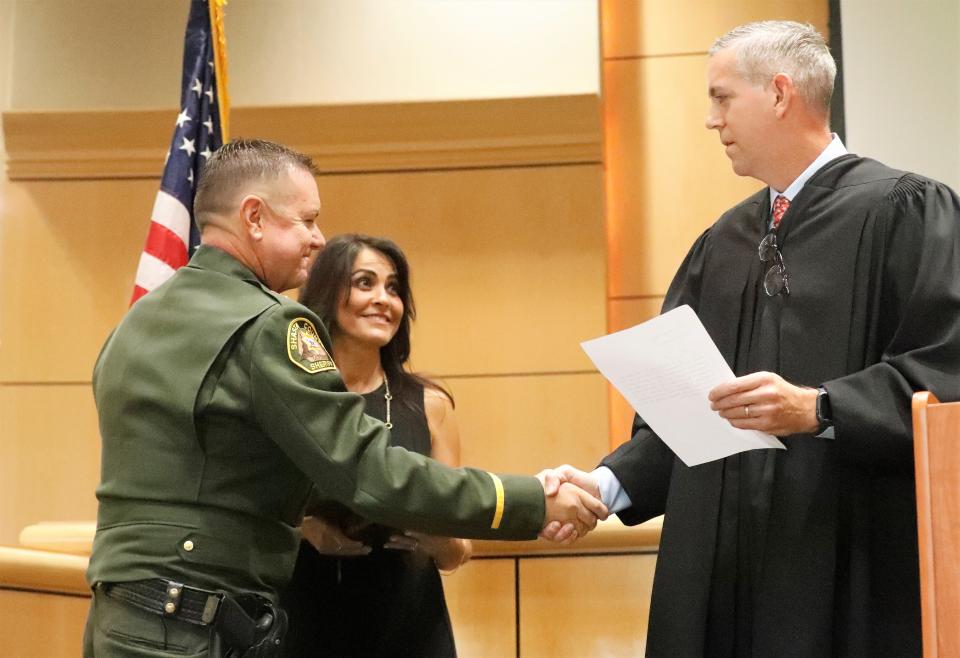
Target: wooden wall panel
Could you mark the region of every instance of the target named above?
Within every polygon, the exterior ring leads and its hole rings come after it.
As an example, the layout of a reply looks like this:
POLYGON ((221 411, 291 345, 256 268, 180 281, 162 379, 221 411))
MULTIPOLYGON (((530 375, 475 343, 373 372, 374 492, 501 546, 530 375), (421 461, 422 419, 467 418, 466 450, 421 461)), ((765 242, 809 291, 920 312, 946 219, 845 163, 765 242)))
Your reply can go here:
POLYGON ((658 56, 691 53, 704 53, 718 37, 737 25, 758 20, 783 19, 809 22, 826 35, 828 16, 827 2, 811 2, 807 0, 738 0, 734 2, 719 2, 699 0, 674 0, 670 2, 659 0, 601 0, 603 39, 603 54, 604 58, 625 57, 658 56))
POLYGON ((45 382, 90 381, 93 366, 102 343, 126 310, 157 187, 156 181, 56 181, 12 183, 4 180, 0 182, 0 309, 0 382, 45 382))
POLYGON ((723 211, 761 187, 755 180, 734 175, 715 131, 706 131, 704 124, 708 107, 705 83, 706 56, 696 56, 617 61, 604 63, 607 155, 607 191, 609 290, 610 296, 663 295, 692 243, 723 211))
POLYGON ((15 545, 20 531, 24 526, 46 520, 53 521, 91 520, 96 518, 95 488, 99 480, 100 452, 96 413, 89 385, 0 385, 0 507, 0 544, 15 545))
MULTIPOLYGON (((290 145, 313 157, 324 173, 518 166, 545 164, 596 162, 600 159, 599 109, 596 94, 474 100, 267 107, 233 107, 231 121, 233 136, 259 137, 290 145)), ((162 170, 175 112, 171 110, 73 111, 10 111, 2 114, 11 180, 41 179, 157 178, 162 170)))
POLYGON ((592 656, 644 656, 647 623, 656 555, 624 555, 571 558, 530 559, 521 561, 520 578, 520 656, 550 656, 554 658, 592 656))
POLYGON ((467 465, 508 472, 533 474, 545 468, 567 463, 590 470, 606 452, 609 433, 607 425, 607 385, 598 373, 527 377, 484 377, 446 380, 456 398, 462 441, 462 462, 467 465))
POLYGON ((320 222, 327 236, 352 230, 390 237, 404 249, 410 260, 419 318, 414 329, 413 361, 416 368, 441 375, 550 372, 591 369, 591 364, 578 345, 580 341, 603 334, 605 326, 604 290, 606 261, 603 231, 601 168, 597 165, 340 176, 320 178, 321 197, 324 207, 320 222))
POLYGON ((85 597, 65 596, 8 590, 0 590, 0 655, 9 658, 65 658, 81 656, 83 633, 90 599, 85 597))
MULTIPOLYGON (((599 165, 322 177, 320 183, 324 209, 321 221, 327 236, 353 229, 393 237, 410 255, 422 320, 416 325, 416 366, 443 374, 552 371, 590 368, 578 342, 602 334, 606 323, 602 295, 605 266, 599 165)), ((7 183, 1 223, 3 313, 0 317, 0 381, 88 381, 102 342, 125 311, 156 188, 153 181, 49 181, 7 183)))
POLYGON ((514 559, 497 559, 493 560, 474 560, 464 565, 455 573, 442 578, 444 590, 453 628, 458 655, 462 658, 486 658, 492 656, 514 656, 516 649, 516 612, 514 559))
POLYGON ((659 315, 664 300, 662 296, 613 299, 608 302, 608 332, 614 332, 629 328, 659 315))

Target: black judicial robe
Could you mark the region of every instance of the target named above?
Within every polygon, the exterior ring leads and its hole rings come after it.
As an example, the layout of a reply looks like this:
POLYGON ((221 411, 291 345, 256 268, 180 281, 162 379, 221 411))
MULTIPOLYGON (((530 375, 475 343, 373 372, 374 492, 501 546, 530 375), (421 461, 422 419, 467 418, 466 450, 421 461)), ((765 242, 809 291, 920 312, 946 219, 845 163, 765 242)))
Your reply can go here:
POLYGON ((737 375, 763 370, 776 372, 795 385, 825 386, 831 398, 836 440, 797 435, 783 438, 788 451, 758 450, 690 468, 684 465, 638 417, 632 439, 604 459, 631 497, 632 506, 618 514, 629 525, 666 513, 652 596, 647 652, 651 656, 917 656, 921 655, 917 542, 910 397, 915 390, 931 390, 942 400, 960 400, 960 200, 946 185, 847 154, 827 164, 805 184, 783 219, 777 235, 790 279, 790 296, 767 297, 761 283, 769 264, 760 262, 756 250, 769 222, 769 191, 764 189, 727 212, 695 242, 668 291, 663 310, 689 303, 737 375))

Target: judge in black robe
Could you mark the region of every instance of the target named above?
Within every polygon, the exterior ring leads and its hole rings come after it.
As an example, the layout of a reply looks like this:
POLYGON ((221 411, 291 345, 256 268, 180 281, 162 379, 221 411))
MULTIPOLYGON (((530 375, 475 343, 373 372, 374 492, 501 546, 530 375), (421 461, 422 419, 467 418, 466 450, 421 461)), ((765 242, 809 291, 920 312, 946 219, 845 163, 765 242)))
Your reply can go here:
POLYGON ((555 473, 598 494, 629 525, 665 514, 650 611, 647 654, 654 657, 767 656, 919 656, 921 652, 917 539, 911 417, 911 393, 928 389, 944 400, 960 400, 960 199, 945 185, 849 154, 832 146, 828 111, 836 68, 824 40, 812 27, 785 20, 741 25, 720 38, 709 51, 707 73, 710 108, 705 127, 716 130, 737 175, 754 177, 769 186, 727 212, 695 242, 667 292, 664 311, 689 303, 738 377, 712 390, 710 404, 735 427, 764 430, 781 437, 788 450, 754 450, 690 468, 681 463, 642 419, 636 419, 633 437, 588 474, 566 465, 555 473), (775 232, 789 281, 789 292, 763 289, 771 263, 759 260, 758 245, 770 229, 772 189, 792 201, 775 232), (817 398, 831 401, 832 417, 815 413, 817 398), (835 439, 823 434, 830 418, 835 439))
POLYGON ((769 265, 758 260, 757 245, 766 233, 770 215, 769 189, 763 189, 726 213, 696 241, 670 287, 663 310, 689 303, 736 374, 771 371, 796 385, 826 388, 832 405, 835 440, 803 434, 782 437, 787 450, 755 450, 691 468, 683 465, 641 419, 636 420, 633 438, 605 459, 633 503, 618 516, 629 525, 666 513, 655 577, 647 652, 653 656, 747 655, 764 656, 920 656, 918 561, 910 397, 915 390, 930 390, 943 400, 960 400, 960 200, 947 186, 850 154, 829 162, 807 182, 792 203, 777 232, 790 283, 790 295, 767 296, 762 282, 769 265))

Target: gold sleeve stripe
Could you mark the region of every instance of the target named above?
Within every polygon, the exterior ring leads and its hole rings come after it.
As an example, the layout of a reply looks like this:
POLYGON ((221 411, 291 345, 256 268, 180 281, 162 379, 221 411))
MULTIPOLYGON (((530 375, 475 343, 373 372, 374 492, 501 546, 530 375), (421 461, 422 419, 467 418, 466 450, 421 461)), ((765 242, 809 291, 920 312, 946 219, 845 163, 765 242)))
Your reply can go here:
POLYGON ((488 473, 493 481, 496 493, 496 507, 491 527, 493 529, 498 529, 501 522, 504 510, 504 502, 505 498, 503 485, 501 480, 496 474, 488 472, 488 473))

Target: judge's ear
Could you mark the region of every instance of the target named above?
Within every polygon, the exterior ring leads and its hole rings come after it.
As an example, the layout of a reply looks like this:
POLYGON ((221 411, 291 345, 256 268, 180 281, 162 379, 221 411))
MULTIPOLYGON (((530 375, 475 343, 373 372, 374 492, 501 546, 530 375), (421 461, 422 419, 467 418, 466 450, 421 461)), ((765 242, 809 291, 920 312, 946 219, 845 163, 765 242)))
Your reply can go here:
POLYGON ((773 109, 776 114, 778 119, 782 119, 787 112, 798 100, 797 92, 797 88, 790 76, 785 73, 777 73, 770 82, 770 87, 773 92, 774 102, 773 109))
POLYGON ((771 87, 774 97, 774 108, 777 118, 782 118, 788 110, 797 100, 797 89, 792 79, 786 73, 778 73, 773 78, 771 82, 771 87))
POLYGON ((255 195, 247 195, 242 200, 240 204, 240 215, 243 226, 243 231, 247 233, 254 241, 261 241, 263 234, 263 200, 259 197, 255 195))

